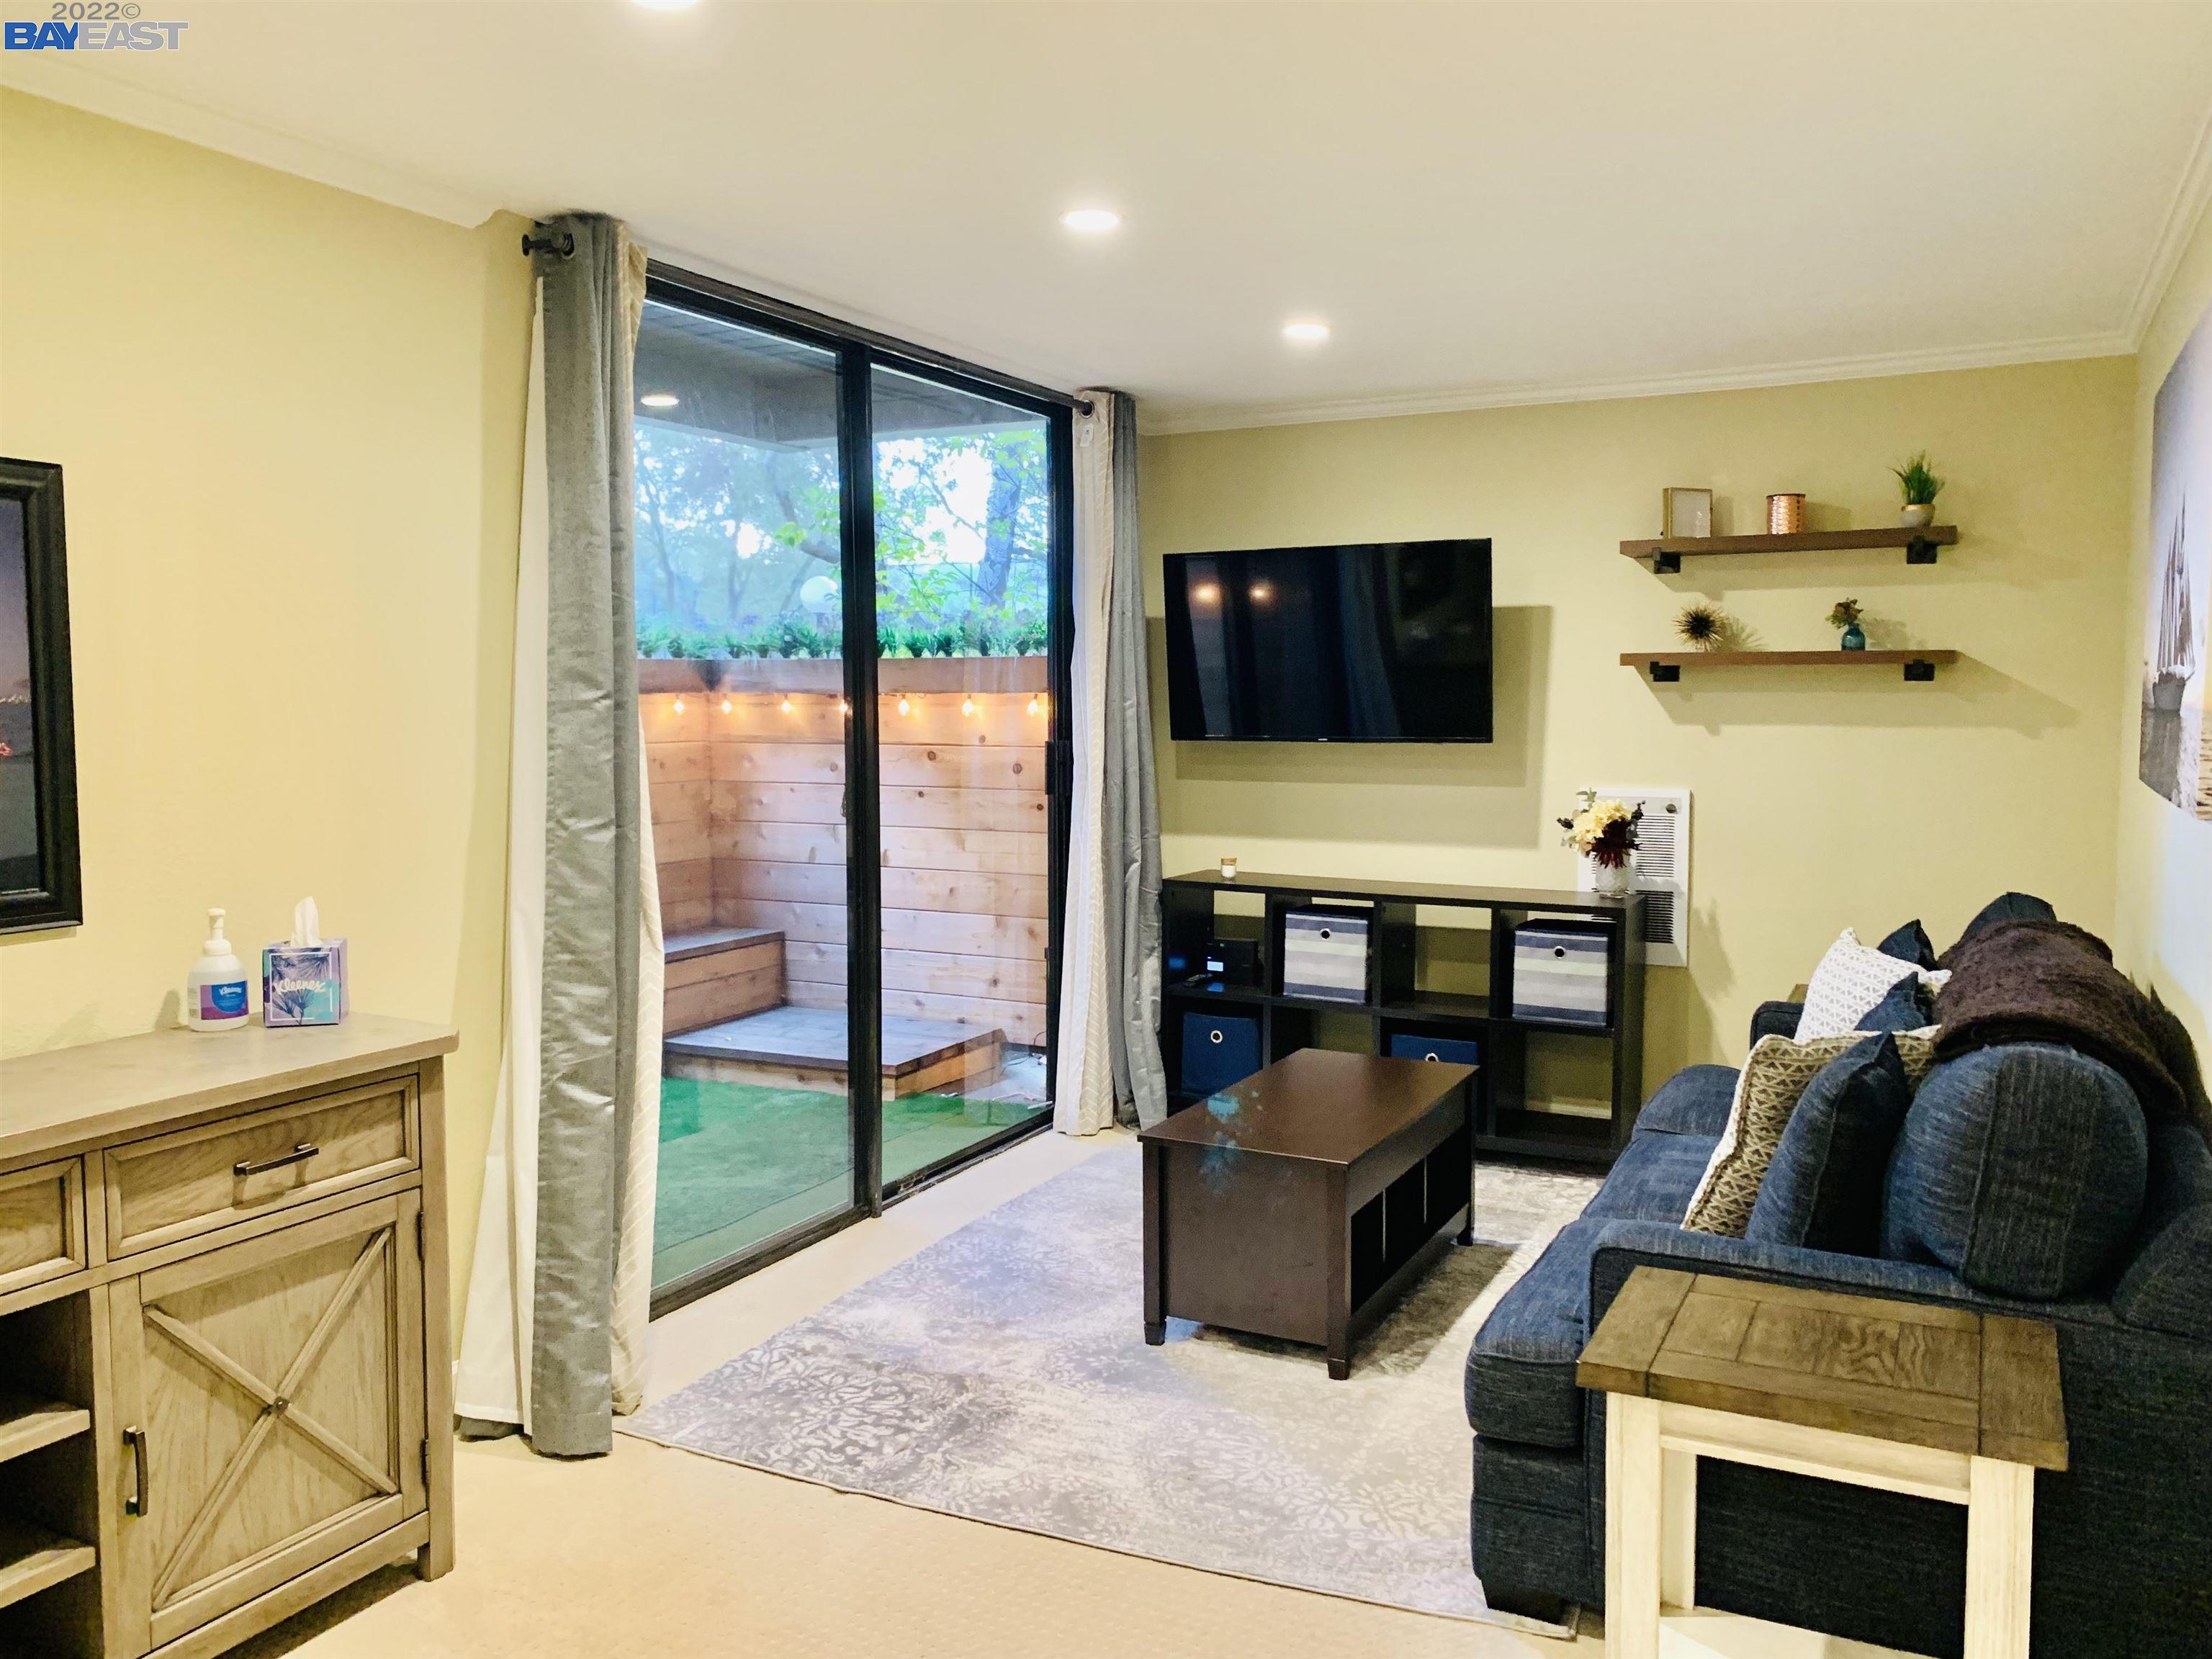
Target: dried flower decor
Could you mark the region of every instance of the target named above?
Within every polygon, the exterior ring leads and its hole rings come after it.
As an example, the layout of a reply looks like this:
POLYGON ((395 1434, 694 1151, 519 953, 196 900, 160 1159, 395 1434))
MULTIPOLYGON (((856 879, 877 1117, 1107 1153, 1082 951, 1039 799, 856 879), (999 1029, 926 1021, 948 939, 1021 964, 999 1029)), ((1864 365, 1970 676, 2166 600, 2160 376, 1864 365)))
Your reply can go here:
POLYGON ((1863 619, 1863 607, 1854 598, 1838 600, 1826 620, 1829 626, 1840 629, 1849 629, 1858 624, 1863 619))
POLYGON ((1681 612, 1676 620, 1675 631, 1682 641, 1698 650, 1711 651, 1722 648, 1727 644, 1734 626, 1731 620, 1717 607, 1706 603, 1692 604, 1681 612))
POLYGON ((1616 868, 1626 865, 1639 844, 1638 825, 1644 811, 1640 805, 1632 809, 1617 799, 1599 799, 1593 790, 1582 790, 1577 793, 1578 809, 1575 815, 1557 819, 1564 832, 1563 843, 1601 867, 1616 868))

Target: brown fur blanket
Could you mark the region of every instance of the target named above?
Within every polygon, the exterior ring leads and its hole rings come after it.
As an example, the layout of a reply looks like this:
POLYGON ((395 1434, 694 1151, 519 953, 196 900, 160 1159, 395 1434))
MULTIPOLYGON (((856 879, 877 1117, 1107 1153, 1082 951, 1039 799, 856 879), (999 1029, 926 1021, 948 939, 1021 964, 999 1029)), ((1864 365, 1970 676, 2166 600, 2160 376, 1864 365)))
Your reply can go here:
POLYGON ((2043 1042, 2070 1047, 2111 1066, 2130 1085, 2151 1119, 2191 1121, 2212 1133, 2212 1115, 2186 1030, 2172 1015, 2118 971, 2105 942, 2077 927, 2053 921, 2019 920, 1991 926, 1954 945, 1938 963, 1953 975, 1936 999, 1938 1060, 2010 1042, 2043 1042))

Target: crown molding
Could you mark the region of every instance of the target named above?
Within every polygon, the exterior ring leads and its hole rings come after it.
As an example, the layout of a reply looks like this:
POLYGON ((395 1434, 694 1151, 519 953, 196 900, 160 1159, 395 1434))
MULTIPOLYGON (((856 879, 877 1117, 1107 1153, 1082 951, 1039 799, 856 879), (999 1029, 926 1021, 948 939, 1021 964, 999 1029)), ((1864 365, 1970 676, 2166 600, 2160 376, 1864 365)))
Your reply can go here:
POLYGON ((1140 433, 1152 435, 1467 411, 1553 404, 1628 399, 1887 377, 2130 355, 2135 345, 2123 331, 2108 331, 2021 342, 1808 360, 1728 369, 1689 371, 1624 380, 1520 383, 1351 398, 1242 405, 1173 407, 1146 415, 1146 402, 1139 396, 1140 433))
POLYGON ((2209 109, 2181 177, 2178 182, 2157 240, 2130 309, 2127 327, 2130 353, 2138 351, 2212 198, 2212 111, 2209 109))
POLYGON ((505 204, 493 198, 451 187, 323 144, 226 116, 169 94, 131 84, 43 54, 9 53, 0 65, 0 85, 465 228, 477 228, 505 204))

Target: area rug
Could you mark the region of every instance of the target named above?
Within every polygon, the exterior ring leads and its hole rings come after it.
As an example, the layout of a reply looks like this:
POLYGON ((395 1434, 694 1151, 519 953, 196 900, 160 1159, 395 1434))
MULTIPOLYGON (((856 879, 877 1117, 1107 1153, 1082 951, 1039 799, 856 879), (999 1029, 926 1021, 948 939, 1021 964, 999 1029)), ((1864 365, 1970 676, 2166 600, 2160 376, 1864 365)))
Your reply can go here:
POLYGON ((908 1504, 1218 1572, 1446 1616, 1527 1624, 1488 1609, 1468 1563, 1469 1433, 1462 1407, 1462 1368, 1471 1338, 1491 1305, 1595 1190, 1593 1179, 1490 1166, 1479 1171, 1475 1246, 1450 1252, 1355 1352, 1352 1377, 1332 1382, 1316 1350, 1171 1322, 1164 1347, 1142 1342, 1140 1158, 1134 1146, 1107 1150, 994 1211, 622 1424, 626 1433, 732 1462, 908 1504))

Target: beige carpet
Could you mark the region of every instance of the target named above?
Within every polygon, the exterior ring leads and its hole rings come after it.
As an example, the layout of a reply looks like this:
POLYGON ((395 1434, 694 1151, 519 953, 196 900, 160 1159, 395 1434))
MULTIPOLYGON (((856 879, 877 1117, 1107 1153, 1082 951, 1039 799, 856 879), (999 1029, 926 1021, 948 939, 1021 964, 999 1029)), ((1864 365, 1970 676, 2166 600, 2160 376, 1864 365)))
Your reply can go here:
MULTIPOLYGON (((574 1464, 540 1461, 513 1442, 463 1447, 458 1460, 459 1565, 432 1585, 396 1571, 323 1604, 236 1651, 249 1659, 693 1659, 696 1656, 836 1656, 836 1659, 1170 1659, 1253 1652, 1288 1659, 1387 1654, 1394 1659, 1558 1659, 1602 1651, 1594 1638, 1573 1644, 1210 1574, 857 1497, 624 1439, 608 1459, 574 1464)), ((1047 1134, 654 1325, 654 1393, 667 1394, 1034 1184, 1126 1137, 1079 1143, 1047 1134)))

